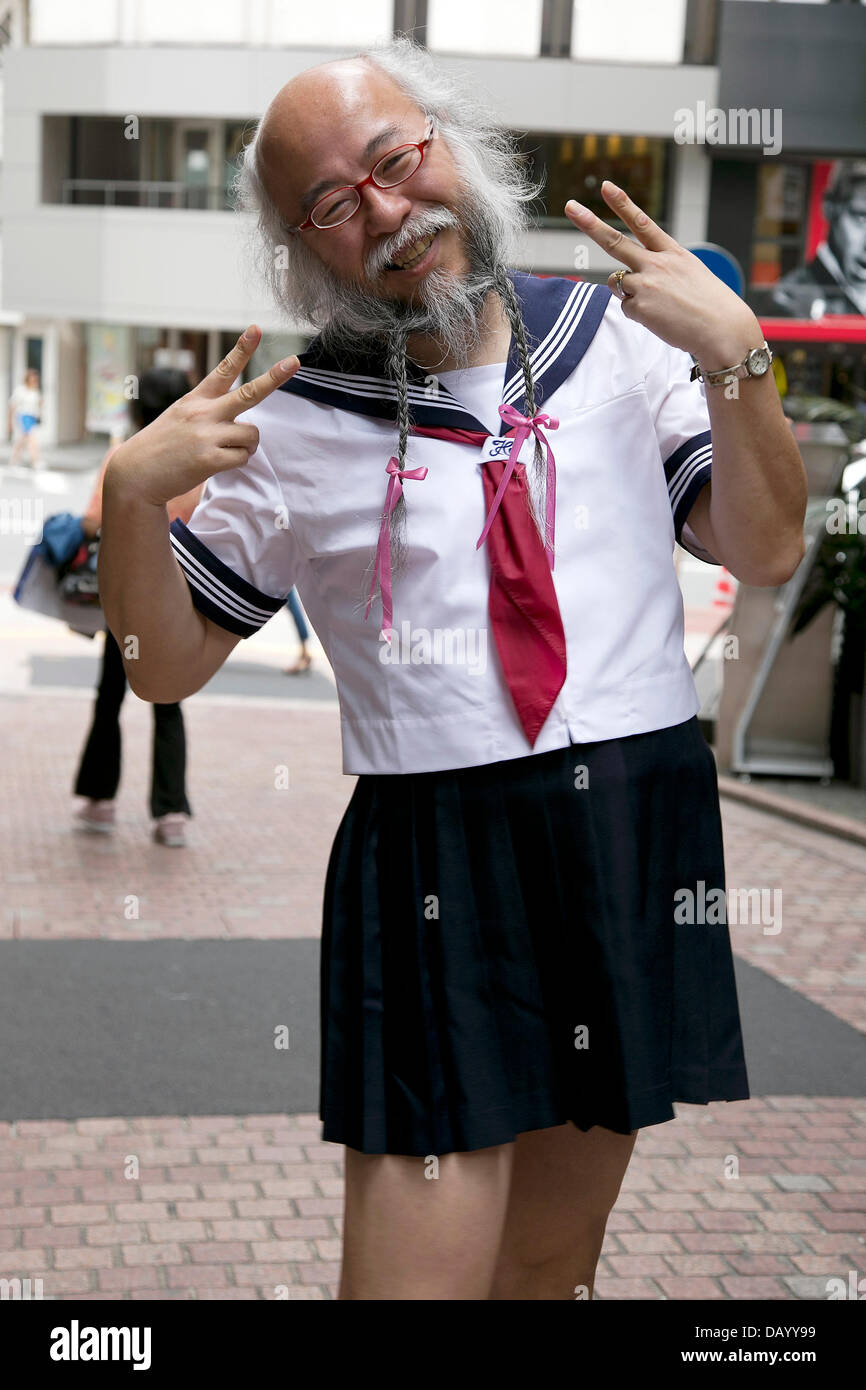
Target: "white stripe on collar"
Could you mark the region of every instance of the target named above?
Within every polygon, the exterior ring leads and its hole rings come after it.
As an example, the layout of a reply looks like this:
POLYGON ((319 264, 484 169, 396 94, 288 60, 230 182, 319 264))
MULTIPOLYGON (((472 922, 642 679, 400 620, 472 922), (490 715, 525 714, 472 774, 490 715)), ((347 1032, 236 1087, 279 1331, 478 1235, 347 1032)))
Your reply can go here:
MULTIPOLYGON (((594 285, 587 282, 577 284, 553 326, 539 345, 530 354, 530 364, 535 380, 539 380, 550 365, 556 360, 577 327, 590 300, 594 285)), ((523 371, 516 371, 506 384, 503 393, 503 403, 510 403, 523 393, 523 371)))
MULTIPOLYGON (((397 388, 386 379, 339 373, 320 368, 302 367, 294 374, 296 378, 331 389, 338 390, 363 398, 396 401, 398 397, 397 388)), ((449 393, 444 385, 439 383, 436 391, 428 391, 425 387, 409 384, 408 389, 409 399, 428 406, 452 409, 470 415, 468 411, 449 393), (441 401, 436 398, 441 394, 447 398, 441 401)))

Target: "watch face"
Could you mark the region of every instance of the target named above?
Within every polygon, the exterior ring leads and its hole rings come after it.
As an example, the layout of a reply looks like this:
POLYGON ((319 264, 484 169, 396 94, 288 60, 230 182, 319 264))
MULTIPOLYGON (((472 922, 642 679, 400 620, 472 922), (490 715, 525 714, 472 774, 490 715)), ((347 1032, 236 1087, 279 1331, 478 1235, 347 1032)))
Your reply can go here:
POLYGON ((768 370, 770 366, 770 355, 768 350, 762 347, 754 350, 749 354, 748 361, 748 369, 751 375, 760 376, 764 375, 768 370))

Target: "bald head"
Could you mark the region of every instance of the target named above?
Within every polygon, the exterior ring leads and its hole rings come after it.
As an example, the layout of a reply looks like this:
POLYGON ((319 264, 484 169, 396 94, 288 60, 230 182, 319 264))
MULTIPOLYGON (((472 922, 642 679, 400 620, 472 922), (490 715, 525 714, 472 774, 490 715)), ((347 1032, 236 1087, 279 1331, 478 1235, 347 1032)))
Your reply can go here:
POLYGON ((362 57, 330 61, 300 73, 278 92, 264 114, 258 137, 260 173, 272 198, 282 208, 288 199, 299 212, 306 213, 317 195, 343 183, 354 182, 369 170, 352 163, 353 154, 362 161, 405 140, 422 138, 416 130, 424 121, 423 113, 386 72, 362 57))
POLYGON ((284 85, 270 103, 263 118, 260 138, 267 148, 274 141, 289 140, 323 123, 353 119, 364 106, 370 86, 384 83, 391 87, 395 85, 387 75, 364 58, 350 58, 330 61, 305 70, 284 85))

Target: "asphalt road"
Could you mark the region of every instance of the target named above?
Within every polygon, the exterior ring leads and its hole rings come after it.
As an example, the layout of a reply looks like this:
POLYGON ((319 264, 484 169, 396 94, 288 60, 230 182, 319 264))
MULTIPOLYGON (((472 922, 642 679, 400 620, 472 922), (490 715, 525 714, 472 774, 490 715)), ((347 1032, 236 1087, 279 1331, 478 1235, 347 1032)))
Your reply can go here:
MULTIPOLYGON (((0 946, 0 1120, 184 1114, 315 1113, 318 1106, 318 941, 246 940, 225 942, 3 941, 0 946), (288 1028, 288 1049, 275 1048, 275 1028, 288 1028)), ((858 1095, 866 1072, 866 1036, 756 968, 737 960, 736 971, 751 1089, 754 1095, 858 1095)))

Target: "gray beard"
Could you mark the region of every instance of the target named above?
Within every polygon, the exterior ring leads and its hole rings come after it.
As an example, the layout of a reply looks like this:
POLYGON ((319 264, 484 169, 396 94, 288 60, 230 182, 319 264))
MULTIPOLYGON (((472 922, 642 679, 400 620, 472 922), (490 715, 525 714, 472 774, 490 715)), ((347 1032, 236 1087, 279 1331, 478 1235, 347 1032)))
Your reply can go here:
POLYGON ((321 333, 322 343, 337 354, 366 345, 393 348, 395 343, 405 344, 411 335, 419 334, 431 338, 441 350, 441 362, 451 357, 459 366, 467 364, 473 352, 480 346, 482 314, 487 297, 494 286, 492 276, 486 273, 468 275, 460 280, 437 268, 426 275, 415 304, 379 299, 358 289, 347 295, 342 313, 331 318, 321 333), (366 325, 362 333, 358 327, 360 320, 366 325))
POLYGON ((389 273, 383 269, 391 257, 418 238, 450 226, 460 231, 469 269, 460 277, 436 267, 421 279, 412 303, 381 296, 355 282, 336 281, 325 271, 329 284, 320 286, 319 306, 327 311, 320 317, 322 345, 338 355, 349 354, 361 347, 383 347, 391 354, 398 343, 404 348, 408 337, 417 334, 431 338, 442 351, 441 361, 452 358, 459 367, 465 365, 480 345, 483 308, 504 269, 492 243, 494 239, 483 218, 467 215, 462 223, 446 208, 435 208, 423 211, 369 258, 366 270, 370 280, 389 273))

